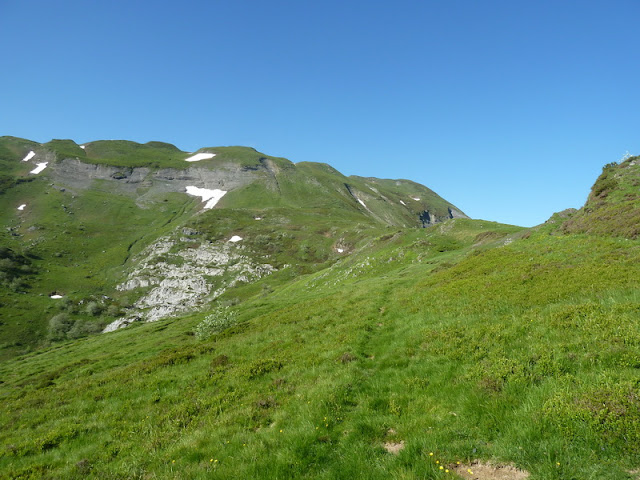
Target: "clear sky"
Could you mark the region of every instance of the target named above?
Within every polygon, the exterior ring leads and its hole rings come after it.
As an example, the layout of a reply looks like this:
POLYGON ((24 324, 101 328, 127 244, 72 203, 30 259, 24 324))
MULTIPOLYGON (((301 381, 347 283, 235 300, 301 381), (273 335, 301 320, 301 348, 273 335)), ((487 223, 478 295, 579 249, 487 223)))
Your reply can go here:
POLYGON ((362 0, 236 0, 180 1, 0 0, 0 133, 45 142, 53 138, 70 138, 80 143, 101 139, 161 140, 190 152, 205 146, 246 145, 289 160, 326 162, 348 175, 412 179, 431 188, 472 217, 527 226, 544 222, 553 212, 582 205, 603 164, 618 160, 627 152, 640 155, 640 36, 638 32, 639 0, 590 1, 362 0))

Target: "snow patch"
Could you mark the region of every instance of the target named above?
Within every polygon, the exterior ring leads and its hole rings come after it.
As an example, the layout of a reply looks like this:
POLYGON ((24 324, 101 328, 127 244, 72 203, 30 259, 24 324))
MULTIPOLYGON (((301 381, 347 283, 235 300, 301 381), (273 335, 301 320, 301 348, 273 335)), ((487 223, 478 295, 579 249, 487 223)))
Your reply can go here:
POLYGON ((47 166, 48 162, 44 162, 43 163, 39 163, 35 164, 38 166, 33 170, 29 172, 32 174, 38 174, 42 172, 47 166))
POLYGON ((343 253, 344 251, 344 249, 340 248, 338 248, 337 251, 339 253, 343 253))
POLYGON ((406 203, 404 201, 400 200, 400 202, 401 204, 406 206, 406 203))
POLYGON ((194 162, 212 158, 217 154, 214 153, 198 153, 188 158, 184 161, 190 162, 194 162))
POLYGON ((16 208, 21 211, 24 210, 25 206, 26 208, 26 204, 23 204, 18 207, 16 208))
POLYGON ((218 202, 227 192, 222 190, 216 189, 211 190, 211 189, 200 188, 193 186, 186 186, 186 193, 193 196, 197 196, 202 197, 202 201, 207 202, 204 207, 206 209, 210 209, 214 207, 218 202))
POLYGON ((229 241, 230 242, 236 243, 237 242, 243 240, 243 238, 239 236, 235 235, 231 237, 229 241))
POLYGON ((24 162, 28 161, 35 156, 35 152, 34 151, 30 151, 23 159, 24 162))
POLYGON ((53 299, 59 299, 63 298, 63 296, 58 294, 57 294, 50 295, 50 298, 53 299))
POLYGON ((420 198, 418 197, 409 197, 416 201, 420 201, 420 198))
POLYGON ((363 208, 367 208, 366 204, 360 199, 357 199, 359 203, 363 206, 365 207, 363 208))
POLYGON ((254 220, 258 221, 263 219, 261 218, 263 217, 254 217, 254 220))
POLYGON ((82 149, 85 149, 87 147, 84 145, 80 145, 81 150, 82 149))

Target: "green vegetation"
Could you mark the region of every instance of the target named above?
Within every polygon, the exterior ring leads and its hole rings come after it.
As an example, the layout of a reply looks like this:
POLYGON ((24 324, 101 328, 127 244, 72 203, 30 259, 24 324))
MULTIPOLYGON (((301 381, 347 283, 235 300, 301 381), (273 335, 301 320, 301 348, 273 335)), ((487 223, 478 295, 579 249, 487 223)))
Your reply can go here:
POLYGON ((3 396, 2 423, 7 426, 0 438, 5 451, 0 463, 9 475, 120 478, 150 475, 172 478, 343 478, 347 473, 381 479, 396 474, 411 478, 444 478, 428 454, 432 451, 445 466, 480 458, 515 464, 530 471, 534 478, 630 478, 625 472, 637 467, 640 413, 637 382, 640 365, 639 284, 640 243, 589 236, 558 236, 544 228, 508 242, 523 231, 484 222, 457 220, 436 228, 380 236, 370 247, 323 270, 274 287, 268 295, 257 294, 230 308, 237 319, 205 336, 193 335, 213 312, 133 327, 111 334, 72 342, 4 364, 0 372, 3 396), (404 440, 406 447, 396 456, 385 452, 383 443, 404 440))
POLYGON ((587 202, 584 208, 565 222, 562 230, 567 233, 589 233, 601 235, 619 236, 636 240, 640 235, 640 157, 630 157, 620 164, 612 163, 605 166, 602 173, 593 186, 587 202))
MULTIPOLYGON (((43 340, 39 344, 5 347, 0 374, 0 478, 183 478, 456 479, 455 466, 478 459, 528 470, 531 479, 634 479, 640 464, 640 241, 600 215, 602 231, 579 229, 596 208, 626 211, 633 202, 635 163, 607 166, 584 209, 530 229, 460 218, 417 229, 414 216, 428 205, 432 212, 451 207, 447 202, 426 204, 429 190, 410 182, 343 177, 328 166, 272 159, 279 192, 262 178, 225 196, 220 208, 197 213, 197 201, 175 192, 139 208, 132 197, 107 194, 105 190, 63 191, 41 179, 11 187, 0 201, 13 206, 28 190, 32 207, 16 218, 15 208, 2 210, 2 222, 13 230, 2 235, 1 266, 7 282, 24 281, 27 293, 8 291, 1 296, 3 338, 21 339, 24 331, 43 340), (142 249, 164 234, 185 238, 157 257, 159 261, 176 263, 175 252, 205 244, 237 249, 257 263, 268 263, 278 270, 254 282, 240 282, 199 311, 153 323, 139 323, 106 335, 89 335, 125 311, 135 294, 113 288, 133 268, 142 249), (415 206, 391 207, 410 196, 420 197, 415 206), (244 238, 236 247, 225 243, 234 234, 244 238), (391 214, 403 219, 395 224, 384 220, 391 214), (362 195, 367 211, 350 194, 362 195), (62 300, 49 299, 52 292, 64 293, 62 300), (400 446, 396 455, 386 446, 400 446)), ((265 157, 244 148, 245 167, 265 157)))

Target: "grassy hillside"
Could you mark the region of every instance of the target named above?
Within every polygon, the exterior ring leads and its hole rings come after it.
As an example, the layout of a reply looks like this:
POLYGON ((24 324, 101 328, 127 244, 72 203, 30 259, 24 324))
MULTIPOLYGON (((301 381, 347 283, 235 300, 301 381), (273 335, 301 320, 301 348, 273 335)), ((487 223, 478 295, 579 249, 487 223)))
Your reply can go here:
MULTIPOLYGON (((114 195, 104 186, 76 193, 47 181, 46 175, 27 183, 13 183, 0 197, 0 220, 9 228, 0 236, 1 334, 6 338, 0 368, 0 479, 258 478, 495 479, 488 464, 498 466, 504 480, 529 479, 632 479, 640 477, 640 243, 629 229, 635 212, 636 160, 605 167, 582 211, 559 215, 534 230, 459 217, 427 228, 416 228, 416 215, 428 208, 436 216, 453 207, 425 187, 410 182, 343 176, 326 164, 295 164, 237 147, 216 150, 242 172, 260 171, 256 181, 228 193, 214 210, 202 211, 200 200, 175 192, 138 206, 135 197, 114 195), (177 239, 158 261, 180 262, 177 253, 205 245, 234 248, 245 258, 274 267, 271 274, 226 290, 203 310, 155 323, 138 323, 109 334, 84 336, 124 311, 140 292, 114 289, 138 264, 143 251, 160 237, 177 239), (50 346, 34 349, 28 338, 47 338, 50 346), (235 247, 227 247, 231 235, 243 238, 235 247), (64 293, 64 299, 50 299, 50 293, 64 293)), ((4 137, 0 154, 17 162, 33 145, 4 137)), ((165 143, 145 147, 172 152, 165 143)), ((17 166, 11 178, 26 178, 17 166)), ((57 148, 74 149, 65 140, 57 148)))
POLYGON ((143 245, 171 228, 185 209, 193 207, 193 200, 177 194, 167 195, 166 200, 152 210, 139 208, 133 199, 90 190, 79 196, 62 188, 52 186, 39 178, 28 184, 17 185, 0 200, 0 221, 6 228, 0 235, 0 245, 27 259, 29 267, 17 282, 13 280, 0 294, 0 310, 2 314, 0 358, 6 358, 32 348, 46 339, 48 323, 52 317, 64 312, 70 314, 73 320, 81 321, 88 332, 98 330, 120 314, 121 308, 127 304, 125 298, 116 298, 113 287, 123 274, 123 266, 139 243, 143 245), (100 307, 92 312, 86 311, 86 306, 97 302, 100 307), (49 298, 52 294, 64 295, 63 301, 49 298), (16 206, 26 204, 24 210, 18 211, 16 206))
MULTIPOLYGON (((100 331, 104 326, 131 311, 131 306, 149 290, 119 291, 116 287, 136 268, 140 252, 163 236, 171 235, 184 251, 203 244, 222 247, 233 234, 243 236, 244 256, 251 262, 270 265, 282 271, 273 276, 272 284, 286 282, 297 275, 323 269, 385 232, 388 225, 420 226, 419 215, 426 209, 446 217, 449 204, 425 187, 411 182, 345 177, 328 165, 309 163, 294 164, 286 159, 267 156, 248 147, 211 147, 200 150, 217 154, 214 158, 190 164, 184 160, 191 155, 163 142, 98 141, 79 146, 72 140, 55 140, 42 144, 12 137, 0 137, 0 246, 3 252, 0 274, 3 288, 0 292, 0 359, 6 359, 63 338, 61 331, 74 338, 100 331), (231 189, 215 210, 203 211, 200 200, 186 194, 183 185, 172 190, 170 177, 183 177, 187 168, 200 170, 190 175, 196 180, 206 172, 210 180, 243 178, 244 186, 231 189), (67 158, 78 159, 85 164, 127 168, 100 176, 96 169, 84 169, 73 182, 55 171, 55 165, 67 158), (144 167, 136 183, 125 183, 137 167, 144 167), (30 173, 37 163, 47 161, 49 166, 37 175, 30 173), (191 242, 181 242, 183 228, 191 229, 191 242), (159 180, 154 178, 154 171, 175 168, 159 180), (34 160, 22 162, 29 152, 37 152, 34 160), (51 295, 60 295, 64 299, 51 299, 51 295)), ((232 298, 256 294, 255 287, 236 285, 241 291, 232 298)), ((66 167, 65 174, 73 176, 75 162, 66 167)))
POLYGON ((456 478, 457 462, 469 465, 476 459, 516 465, 539 479, 594 478, 626 480, 637 467, 640 441, 640 399, 638 371, 640 367, 639 288, 640 243, 582 235, 556 235, 551 224, 534 232, 471 220, 455 220, 433 229, 389 232, 372 240, 369 246, 325 269, 273 287, 232 306, 176 320, 136 326, 110 334, 68 343, 6 363, 0 367, 2 404, 0 469, 6 478, 375 478, 456 478), (385 445, 402 445, 398 456, 386 451, 385 445))
POLYGON ((612 163, 605 166, 601 174, 593 186, 584 207, 564 223, 563 230, 568 233, 588 233, 637 239, 640 235, 640 157, 631 157, 620 163, 612 163))

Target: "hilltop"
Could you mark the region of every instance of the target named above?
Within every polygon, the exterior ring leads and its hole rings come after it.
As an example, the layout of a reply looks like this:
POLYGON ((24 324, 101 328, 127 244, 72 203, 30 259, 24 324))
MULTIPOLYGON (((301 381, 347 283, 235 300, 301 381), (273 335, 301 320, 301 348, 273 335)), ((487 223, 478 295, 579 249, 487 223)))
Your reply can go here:
MULTIPOLYGON (((365 478, 492 479, 498 471, 506 479, 634 479, 640 467, 640 299, 640 244, 629 228, 614 229, 616 215, 632 215, 638 157, 606 167, 582 210, 557 214, 544 224, 531 229, 451 216, 458 208, 441 199, 429 203, 429 189, 410 182, 344 177, 327 165, 295 164, 242 148, 245 159, 229 159, 226 170, 261 178, 228 190, 211 209, 200 199, 166 187, 168 165, 111 165, 116 162, 81 161, 102 173, 87 186, 61 186, 57 171, 80 160, 56 155, 34 181, 11 162, 9 186, 0 200, 20 205, 20 195, 33 195, 40 220, 13 220, 9 258, 16 279, 33 285, 2 300, 11 313, 24 306, 22 321, 35 321, 29 309, 38 299, 43 318, 41 335, 52 344, 0 362, 0 478, 365 478), (74 338, 80 326, 124 317, 103 312, 93 316, 88 306, 140 314, 153 310, 154 287, 164 299, 178 287, 163 280, 187 281, 183 271, 207 282, 218 295, 198 297, 197 303, 155 322, 136 322, 107 334, 74 338), (55 279, 61 299, 36 295, 55 279), (126 182, 137 179, 137 168, 149 169, 136 188, 126 182), (109 300, 98 297, 110 287, 109 300)), ((200 168, 216 170, 215 159, 225 151, 215 148, 180 154, 180 161, 198 153, 214 154, 200 168)), ((36 144, 24 144, 15 155, 40 154, 36 144)), ((179 184, 223 191, 222 184, 179 184)), ((192 182, 188 168, 174 180, 192 182)), ((193 283, 188 290, 196 292, 203 284, 193 283)))

